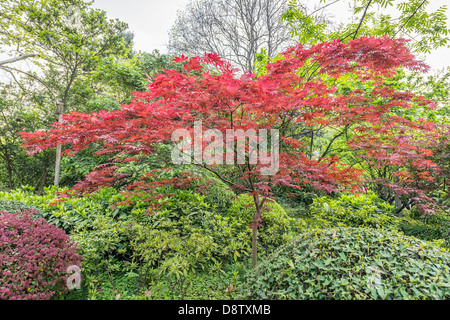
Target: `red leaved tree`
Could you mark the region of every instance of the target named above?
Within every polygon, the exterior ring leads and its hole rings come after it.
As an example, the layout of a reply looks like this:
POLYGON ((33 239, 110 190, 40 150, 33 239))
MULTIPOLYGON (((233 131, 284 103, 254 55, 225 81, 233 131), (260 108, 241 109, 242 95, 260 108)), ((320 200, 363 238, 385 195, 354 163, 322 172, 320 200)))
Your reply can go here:
MULTIPOLYGON (((387 37, 363 37, 346 43, 326 42, 307 48, 302 45, 292 47, 282 53, 282 59, 267 65, 267 73, 258 77, 249 73, 241 74, 215 54, 206 54, 201 57, 179 57, 174 60, 183 65, 183 71, 166 70, 155 77, 147 92, 135 93, 131 104, 123 106, 121 110, 88 114, 73 112, 64 116, 63 122, 54 124, 47 132, 22 133, 26 147, 31 154, 62 144, 67 146, 65 153, 70 154, 80 151, 92 144, 101 145, 98 154, 112 154, 111 163, 95 170, 74 188, 81 190, 91 190, 101 186, 113 185, 121 176, 115 172, 122 162, 139 160, 134 156, 151 154, 159 143, 177 142, 180 138, 189 143, 189 137, 203 141, 194 141, 194 147, 203 152, 183 159, 213 173, 235 190, 252 195, 256 211, 253 218, 252 255, 252 267, 256 266, 257 254, 257 233, 263 217, 264 205, 272 196, 273 187, 279 185, 300 189, 306 185, 327 191, 358 190, 365 178, 363 167, 346 163, 332 150, 335 143, 345 143, 354 155, 375 168, 387 166, 396 170, 394 179, 371 179, 395 193, 413 195, 418 203, 429 200, 422 191, 407 183, 411 167, 423 172, 436 166, 426 158, 429 152, 421 141, 433 136, 433 125, 424 121, 409 121, 390 113, 393 108, 407 108, 415 104, 434 106, 432 102, 408 92, 398 92, 385 84, 385 80, 394 76, 398 67, 405 67, 414 70, 427 70, 427 66, 416 60, 404 44, 404 40, 393 40, 387 37), (325 146, 317 156, 312 155, 318 129, 331 132, 325 146), (349 76, 366 85, 363 89, 338 90, 339 84, 349 76), (251 143, 259 144, 260 158, 255 161, 251 143), (262 145, 270 143, 272 150, 261 158, 262 145), (242 134, 250 141, 243 145, 242 134), (272 134, 263 136, 264 129, 272 134), (225 156, 225 149, 231 152, 225 156)), ((144 180, 129 187, 131 191, 150 191, 158 184, 144 180)))

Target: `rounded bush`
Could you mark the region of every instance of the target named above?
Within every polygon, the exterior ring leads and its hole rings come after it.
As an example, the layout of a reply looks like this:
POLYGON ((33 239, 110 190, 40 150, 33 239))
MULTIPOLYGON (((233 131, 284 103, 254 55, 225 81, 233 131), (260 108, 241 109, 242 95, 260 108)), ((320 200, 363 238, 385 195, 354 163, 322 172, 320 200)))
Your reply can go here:
POLYGON ((335 229, 316 230, 303 233, 298 238, 282 247, 261 263, 250 273, 244 290, 246 299, 417 299, 450 299, 450 276, 449 272, 450 254, 448 250, 394 231, 383 231, 367 228, 341 228, 335 229))
POLYGON ((306 219, 310 227, 317 227, 321 229, 336 227, 366 227, 380 229, 387 229, 397 231, 401 231, 406 235, 415 237, 427 241, 440 240, 444 240, 448 242, 449 238, 448 232, 449 224, 448 218, 442 217, 437 217, 428 221, 416 220, 410 217, 411 212, 405 209, 401 217, 393 215, 394 206, 386 203, 371 191, 366 194, 362 194, 358 196, 343 194, 339 198, 335 199, 327 197, 316 198, 310 208, 310 219, 306 219))
MULTIPOLYGON (((259 230, 259 241, 263 248, 268 249, 282 245, 292 239, 292 229, 300 223, 297 219, 291 218, 286 212, 281 205, 274 201, 267 200, 264 205, 265 209, 262 213, 262 226, 259 230)), ((234 199, 231 206, 228 211, 228 214, 233 220, 238 221, 243 229, 247 230, 249 237, 251 237, 251 230, 249 226, 253 220, 253 217, 256 211, 252 197, 246 194, 242 194, 234 199)))
POLYGON ((0 211, 0 299, 19 300, 39 300, 52 298, 56 291, 66 292, 67 288, 66 283, 68 266, 75 265, 80 266, 81 259, 77 253, 77 249, 65 232, 46 222, 41 218, 33 220, 34 211, 25 211, 12 214, 5 211, 0 211))
POLYGON ((339 198, 335 199, 327 197, 322 197, 314 199, 313 204, 309 207, 311 216, 316 219, 323 219, 329 222, 330 226, 338 227, 339 226, 359 227, 384 228, 394 230, 401 220, 392 214, 393 206, 388 204, 383 201, 375 194, 370 192, 367 194, 361 194, 357 196, 349 194, 342 194, 339 198))
POLYGON ((207 181, 200 181, 203 183, 207 184, 208 188, 205 191, 205 202, 210 204, 215 208, 217 212, 221 213, 225 213, 232 204, 232 200, 235 196, 235 193, 231 190, 229 188, 226 184, 219 180, 215 179, 211 179, 207 181))

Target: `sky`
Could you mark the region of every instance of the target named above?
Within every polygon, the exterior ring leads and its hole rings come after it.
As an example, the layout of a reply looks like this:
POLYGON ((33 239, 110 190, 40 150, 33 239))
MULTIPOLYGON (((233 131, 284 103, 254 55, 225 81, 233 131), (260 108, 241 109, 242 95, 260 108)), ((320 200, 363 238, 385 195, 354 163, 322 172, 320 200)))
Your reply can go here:
MULTIPOLYGON (((135 50, 150 52, 157 48, 161 52, 167 52, 166 47, 169 41, 168 33, 176 19, 177 11, 185 8, 189 0, 94 0, 93 6, 107 12, 108 17, 113 18, 117 18, 129 24, 129 29, 134 32, 135 50)), ((450 66, 450 48, 441 48, 428 55, 422 57, 435 71, 450 66)), ((328 7, 337 20, 344 21, 349 17, 347 10, 346 0, 341 3, 337 3, 328 7)), ((448 4, 448 0, 430 0, 429 10, 437 9, 440 6, 448 4)), ((312 4, 320 0, 302 0, 312 4)), ((450 22, 450 12, 446 13, 450 22)))
POLYGON ((190 0, 95 0, 93 6, 106 11, 109 18, 117 18, 124 22, 128 23, 130 30, 134 32, 135 36, 134 40, 135 44, 135 49, 150 52, 156 49, 162 52, 166 52, 166 46, 169 41, 168 33, 176 19, 177 10, 183 10, 190 0))

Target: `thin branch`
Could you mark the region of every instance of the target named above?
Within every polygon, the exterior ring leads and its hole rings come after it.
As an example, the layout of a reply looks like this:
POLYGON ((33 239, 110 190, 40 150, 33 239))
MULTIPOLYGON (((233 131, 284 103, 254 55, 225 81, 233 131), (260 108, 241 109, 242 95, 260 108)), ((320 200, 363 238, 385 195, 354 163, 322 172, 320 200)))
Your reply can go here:
POLYGON ((53 93, 48 85, 42 80, 38 77, 30 73, 15 68, 4 66, 0 66, 0 69, 2 69, 6 71, 10 70, 22 73, 36 80, 47 88, 48 91, 54 99, 55 103, 57 103, 57 99, 55 95, 53 93))
POLYGON ((13 79, 22 90, 22 91, 27 92, 27 91, 17 79, 12 71, 7 69, 2 69, 5 71, 9 73, 13 78, 13 79))
POLYGON ((329 6, 337 2, 342 1, 340 0, 335 0, 335 1, 324 6, 317 9, 308 15, 309 16, 310 16, 315 13, 323 9, 324 9, 329 6))
POLYGON ((359 30, 362 25, 364 19, 366 15, 368 9, 372 1, 373 0, 370 0, 367 6, 366 7, 363 15, 357 29, 356 29, 353 39, 356 39, 357 33, 358 35, 359 30))
POLYGON ((364 20, 368 9, 372 1, 373 0, 370 0, 366 7, 362 17, 358 26, 356 30, 350 33, 342 39, 339 41, 341 42, 345 40, 347 38, 353 34, 354 34, 353 40, 356 39, 357 33, 358 35, 359 30, 362 25, 363 21, 364 20))
POLYGON ((345 129, 335 136, 333 138, 328 145, 325 151, 324 152, 321 156, 319 160, 319 162, 327 155, 330 149, 330 148, 336 139, 345 133, 345 131, 347 128, 346 126, 346 129, 345 129))
POLYGON ((427 0, 423 0, 423 1, 416 9, 413 13, 407 20, 399 29, 394 35, 394 39, 396 36, 402 29, 410 20, 417 12, 420 8, 426 1, 427 0))

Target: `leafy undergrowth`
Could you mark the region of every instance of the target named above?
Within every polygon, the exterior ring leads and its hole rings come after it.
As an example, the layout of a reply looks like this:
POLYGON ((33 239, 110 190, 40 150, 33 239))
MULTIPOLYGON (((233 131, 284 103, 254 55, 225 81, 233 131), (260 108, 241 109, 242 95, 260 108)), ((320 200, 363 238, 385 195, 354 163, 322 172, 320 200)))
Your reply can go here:
POLYGON ((434 277, 446 279, 442 272, 446 270, 448 253, 442 248, 447 246, 448 217, 438 216, 425 220, 406 210, 401 217, 393 214, 393 208, 371 193, 357 197, 353 195, 337 195, 333 197, 316 197, 308 207, 291 207, 270 201, 263 215, 263 225, 259 233, 259 268, 252 274, 249 260, 251 231, 248 227, 254 209, 249 195, 236 195, 219 183, 204 195, 190 190, 179 190, 169 187, 161 193, 176 193, 176 196, 161 199, 165 202, 157 212, 149 214, 137 195, 133 205, 115 205, 123 199, 117 189, 105 188, 92 195, 79 198, 67 197, 62 201, 55 194, 56 188, 47 189, 41 196, 20 190, 9 193, 0 193, 0 207, 11 211, 37 209, 37 215, 63 229, 78 246, 83 257, 82 268, 83 278, 81 289, 57 293, 51 299, 76 300, 96 299, 100 300, 233 299, 251 298, 264 299, 348 299, 447 298, 447 288, 436 285, 434 277), (367 270, 379 270, 387 288, 367 288, 367 270), (423 253, 413 248, 425 244, 418 239, 434 241, 425 245, 428 261, 414 257, 423 253), (303 257, 309 249, 308 244, 313 244, 311 261, 303 257), (410 270, 419 270, 419 279, 410 270), (408 259, 400 261, 405 254, 412 255, 408 259), (394 282, 399 277, 407 282, 394 282), (439 261, 433 250, 442 256, 439 261), (406 237, 402 233, 416 237, 406 237))
POLYGON ((242 285, 248 266, 246 262, 234 262, 221 267, 213 266, 207 271, 189 274, 181 280, 162 276, 158 276, 156 272, 152 276, 149 282, 143 286, 137 273, 131 272, 119 272, 110 276, 104 273, 98 278, 90 282, 83 282, 80 290, 72 290, 70 293, 54 296, 52 300, 175 300, 185 299, 190 300, 233 300, 239 298, 239 291, 242 285), (184 280, 183 285, 179 284, 184 280))
POLYGON ((277 250, 254 270, 247 280, 244 292, 247 299, 406 299, 450 299, 450 276, 449 272, 450 256, 448 249, 438 247, 427 242, 392 231, 384 231, 367 228, 337 228, 331 229, 310 231, 302 234, 295 240, 277 250))

